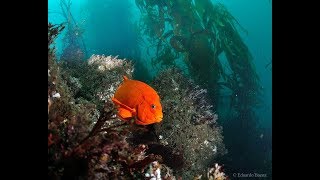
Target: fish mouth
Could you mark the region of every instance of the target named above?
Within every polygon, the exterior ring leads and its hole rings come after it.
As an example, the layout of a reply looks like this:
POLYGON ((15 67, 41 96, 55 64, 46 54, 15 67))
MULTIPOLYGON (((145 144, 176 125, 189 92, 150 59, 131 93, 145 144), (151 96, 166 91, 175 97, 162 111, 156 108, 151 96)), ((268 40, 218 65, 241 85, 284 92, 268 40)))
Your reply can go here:
POLYGON ((158 116, 154 119, 156 119, 156 122, 161 122, 163 118, 163 116, 158 116))

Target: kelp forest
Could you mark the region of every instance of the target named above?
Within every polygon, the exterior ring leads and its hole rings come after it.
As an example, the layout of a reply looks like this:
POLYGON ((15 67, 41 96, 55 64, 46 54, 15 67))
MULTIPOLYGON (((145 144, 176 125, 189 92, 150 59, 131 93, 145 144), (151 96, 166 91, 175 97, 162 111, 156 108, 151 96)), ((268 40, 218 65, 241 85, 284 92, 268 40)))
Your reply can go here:
MULTIPOLYGON (((263 105, 262 99, 263 93, 262 86, 255 66, 254 59, 242 36, 251 35, 229 11, 224 4, 209 0, 137 0, 133 1, 127 0, 117 1, 105 0, 85 1, 82 20, 72 12, 73 0, 59 0, 59 12, 48 11, 50 15, 59 14, 63 23, 56 25, 48 24, 49 89, 50 113, 48 104, 49 124, 49 135, 55 137, 57 142, 64 144, 65 155, 59 155, 58 160, 53 157, 54 152, 61 151, 61 147, 49 145, 49 174, 53 177, 70 177, 62 173, 56 173, 67 169, 66 166, 58 166, 56 162, 61 163, 64 156, 81 152, 79 157, 90 157, 92 161, 85 167, 90 170, 86 176, 104 179, 119 177, 125 178, 143 178, 135 171, 147 172, 151 176, 153 171, 142 170, 152 162, 159 162, 163 164, 161 171, 162 175, 167 174, 163 179, 172 179, 182 177, 183 179, 200 178, 202 172, 207 179, 223 179, 225 175, 217 174, 223 172, 232 179, 232 173, 254 173, 267 174, 267 178, 272 179, 270 142, 261 141, 262 130, 256 110, 263 105), (114 117, 110 115, 113 106, 106 102, 122 80, 121 74, 125 74, 131 78, 149 83, 158 91, 163 103, 164 117, 162 125, 149 127, 136 127, 114 123, 114 117), (205 154, 210 155, 209 151, 195 150, 189 152, 187 147, 197 150, 196 144, 184 145, 179 138, 183 139, 182 134, 188 139, 194 137, 200 139, 206 145, 219 150, 210 157, 199 157, 205 154), (75 129, 77 120, 87 129, 80 131, 88 136, 71 133, 68 124, 69 120, 75 129), (54 40, 58 35, 63 43, 59 58, 55 56, 54 40), (98 137, 93 137, 92 132, 97 136, 97 129, 108 132, 98 137), (91 138, 93 143, 80 147, 82 142, 91 138), (98 162, 100 168, 96 168, 92 159, 98 162), (108 68, 105 63, 101 71, 101 62, 108 62, 108 68), (110 127, 102 127, 107 120, 110 127), (67 146, 67 139, 75 141, 67 146), (54 105, 55 100, 62 108, 54 105), (200 133, 209 132, 204 137, 200 133), (106 171, 106 175, 96 175, 106 171), (59 133, 64 127, 63 136, 59 133), (138 15, 134 16, 133 7, 138 15), (63 99, 67 94, 69 99, 63 99), (89 123, 95 118, 95 123, 89 123), (203 164, 193 168, 198 163, 203 164), (193 120, 197 117, 202 120, 193 120)), ((85 176, 77 173, 77 177, 85 176)))
MULTIPOLYGON (((222 114, 218 111, 220 121, 224 126, 224 136, 230 138, 228 143, 228 139, 224 139, 230 156, 237 156, 232 159, 242 159, 237 165, 243 172, 256 170, 257 166, 263 168, 265 164, 256 161, 257 157, 253 157, 252 154, 258 154, 260 150, 253 149, 250 145, 255 138, 261 134, 256 133, 258 118, 254 112, 259 105, 262 91, 258 76, 253 63, 253 58, 248 48, 242 39, 240 33, 248 33, 230 13, 223 4, 217 3, 213 3, 209 0, 197 0, 193 1, 173 0, 136 0, 135 2, 141 13, 141 17, 139 24, 142 34, 146 35, 145 39, 148 40, 148 46, 144 49, 154 67, 162 69, 173 67, 181 67, 176 64, 182 62, 183 71, 187 72, 195 81, 200 86, 207 89, 211 100, 218 109, 228 109, 226 114, 222 114)), ((260 153, 260 160, 266 158, 260 153)))

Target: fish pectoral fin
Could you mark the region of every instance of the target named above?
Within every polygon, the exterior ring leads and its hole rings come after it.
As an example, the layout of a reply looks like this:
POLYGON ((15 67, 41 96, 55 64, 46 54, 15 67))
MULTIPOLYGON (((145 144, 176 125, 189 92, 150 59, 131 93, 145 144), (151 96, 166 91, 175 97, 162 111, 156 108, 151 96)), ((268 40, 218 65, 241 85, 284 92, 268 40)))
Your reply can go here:
POLYGON ((130 112, 131 112, 132 116, 131 117, 135 116, 136 114, 136 110, 134 108, 130 108, 130 107, 120 102, 120 101, 113 97, 112 100, 115 104, 119 105, 121 108, 125 109, 130 112))
POLYGON ((121 119, 125 120, 129 120, 133 117, 132 113, 128 110, 124 108, 119 107, 121 108, 118 109, 118 115, 119 115, 121 119))

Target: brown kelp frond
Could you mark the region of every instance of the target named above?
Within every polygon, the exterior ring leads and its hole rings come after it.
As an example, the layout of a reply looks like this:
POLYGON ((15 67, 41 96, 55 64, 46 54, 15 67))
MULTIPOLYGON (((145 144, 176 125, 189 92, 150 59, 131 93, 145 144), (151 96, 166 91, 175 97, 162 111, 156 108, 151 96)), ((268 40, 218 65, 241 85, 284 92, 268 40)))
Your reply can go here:
POLYGON ((58 24, 54 25, 50 23, 48 23, 48 54, 51 49, 53 50, 52 47, 50 47, 54 42, 54 41, 60 33, 64 30, 65 26, 64 24, 58 24))

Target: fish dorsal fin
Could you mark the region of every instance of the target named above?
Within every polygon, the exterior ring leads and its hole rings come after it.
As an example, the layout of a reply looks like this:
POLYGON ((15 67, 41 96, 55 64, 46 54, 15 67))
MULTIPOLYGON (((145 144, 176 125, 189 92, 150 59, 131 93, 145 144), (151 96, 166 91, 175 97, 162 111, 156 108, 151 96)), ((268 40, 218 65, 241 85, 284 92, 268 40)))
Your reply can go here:
POLYGON ((128 80, 129 78, 128 77, 124 75, 123 77, 124 81, 128 80))

